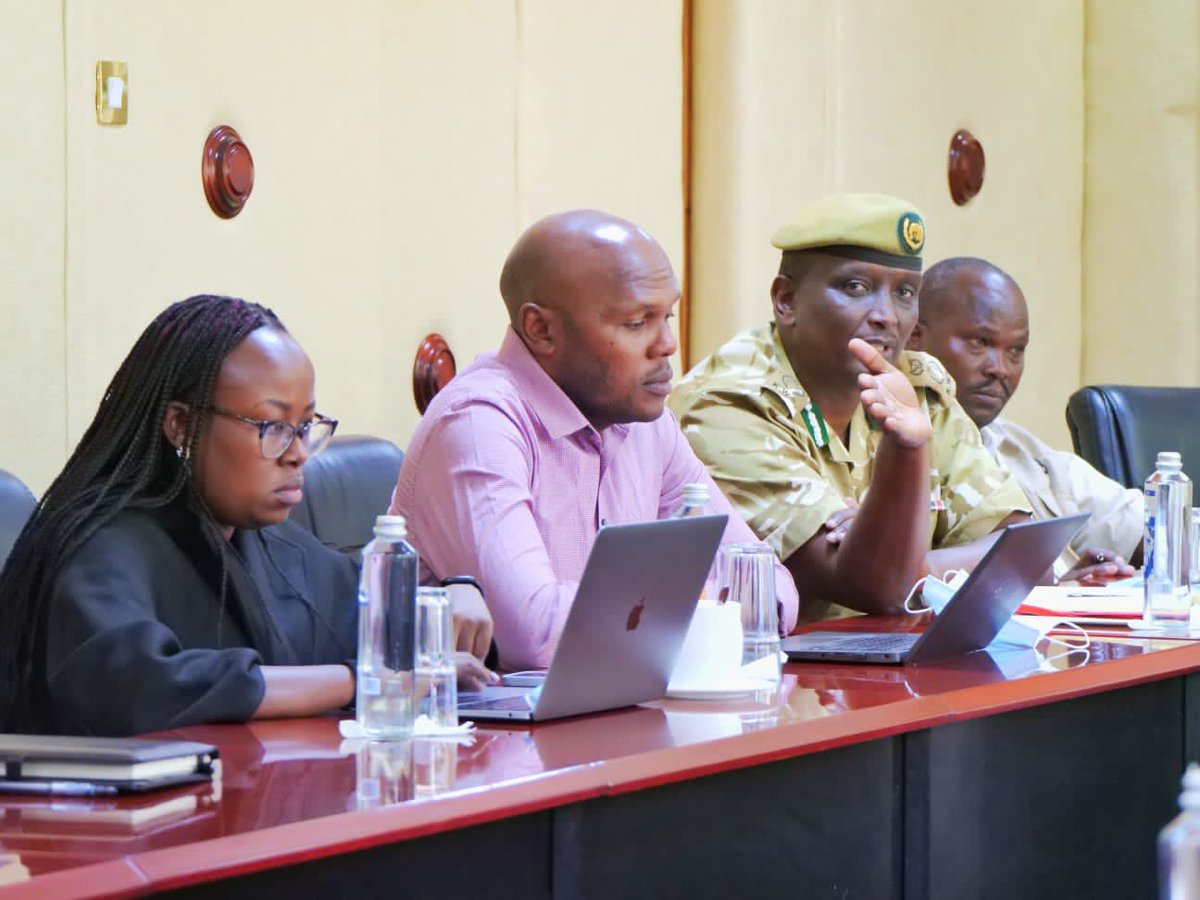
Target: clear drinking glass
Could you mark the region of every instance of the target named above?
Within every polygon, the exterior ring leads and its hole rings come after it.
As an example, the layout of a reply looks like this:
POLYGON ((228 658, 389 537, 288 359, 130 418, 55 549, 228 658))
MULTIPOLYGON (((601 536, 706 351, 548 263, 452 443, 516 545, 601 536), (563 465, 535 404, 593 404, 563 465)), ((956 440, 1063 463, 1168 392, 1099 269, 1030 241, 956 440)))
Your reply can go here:
POLYGON ((1200 507, 1192 507, 1190 511, 1189 534, 1189 597, 1190 601, 1188 623, 1190 628, 1195 629, 1200 628, 1200 507))
POLYGON ((422 587, 417 590, 416 605, 416 657, 417 713, 427 716, 437 728, 457 727, 457 685, 454 650, 452 608, 447 589, 443 587, 422 587))
POLYGON ((740 603, 743 629, 743 668, 747 675, 773 682, 781 680, 779 618, 775 590, 775 554, 767 544, 756 543, 730 545, 725 549, 721 580, 729 585, 728 601, 740 603))
POLYGON ((452 740, 438 739, 418 739, 413 742, 414 797, 419 798, 436 796, 448 792, 454 785, 457 773, 458 742, 452 740))
POLYGON ((1190 522, 1190 576, 1189 580, 1194 594, 1200 591, 1200 507, 1191 507, 1190 522))

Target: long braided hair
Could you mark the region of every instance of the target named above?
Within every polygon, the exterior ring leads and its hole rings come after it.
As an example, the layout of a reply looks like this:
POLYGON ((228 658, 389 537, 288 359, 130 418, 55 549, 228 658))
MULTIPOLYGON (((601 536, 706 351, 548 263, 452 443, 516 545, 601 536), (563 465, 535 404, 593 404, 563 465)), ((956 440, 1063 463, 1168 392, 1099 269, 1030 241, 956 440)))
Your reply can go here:
POLYGON ((37 669, 39 636, 44 628, 44 611, 57 572, 94 533, 127 508, 158 508, 181 498, 198 514, 206 540, 223 559, 223 535, 197 493, 187 465, 181 463, 163 435, 162 426, 169 402, 180 401, 191 407, 182 455, 186 461, 195 455, 222 360, 247 336, 261 326, 286 331, 271 309, 235 298, 200 294, 174 304, 149 323, 121 365, 104 394, 94 418, 64 468, 45 493, 19 537, 0 576, 0 729, 12 730, 24 715, 37 669))

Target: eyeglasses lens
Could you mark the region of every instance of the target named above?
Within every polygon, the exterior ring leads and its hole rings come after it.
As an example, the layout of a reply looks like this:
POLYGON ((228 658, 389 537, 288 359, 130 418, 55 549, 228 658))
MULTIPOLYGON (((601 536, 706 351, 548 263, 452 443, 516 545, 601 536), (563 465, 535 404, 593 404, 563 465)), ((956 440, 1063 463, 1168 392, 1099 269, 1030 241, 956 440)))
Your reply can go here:
POLYGON ((319 453, 326 447, 334 432, 335 423, 328 420, 315 420, 310 425, 305 437, 305 444, 311 456, 319 453))
POLYGON ((265 458, 274 459, 282 455, 291 443, 295 430, 288 422, 273 422, 262 432, 261 443, 262 454, 265 458))

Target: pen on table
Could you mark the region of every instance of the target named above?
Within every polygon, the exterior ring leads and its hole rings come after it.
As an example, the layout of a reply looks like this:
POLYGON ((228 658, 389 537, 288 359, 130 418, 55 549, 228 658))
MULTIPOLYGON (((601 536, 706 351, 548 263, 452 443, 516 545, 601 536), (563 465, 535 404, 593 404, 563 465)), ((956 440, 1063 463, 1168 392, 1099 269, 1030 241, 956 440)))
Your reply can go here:
POLYGON ((95 796, 114 796, 118 794, 118 789, 115 785, 98 784, 87 782, 61 781, 42 781, 29 780, 21 781, 0 782, 0 793, 29 794, 94 797, 95 796))

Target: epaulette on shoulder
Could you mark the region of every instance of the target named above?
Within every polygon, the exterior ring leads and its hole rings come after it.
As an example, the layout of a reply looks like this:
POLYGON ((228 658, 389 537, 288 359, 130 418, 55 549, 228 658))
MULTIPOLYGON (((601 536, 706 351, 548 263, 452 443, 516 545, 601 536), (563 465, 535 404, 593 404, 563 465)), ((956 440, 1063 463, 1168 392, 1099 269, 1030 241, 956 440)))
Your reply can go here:
POLYGON ((948 404, 955 399, 956 388, 953 378, 936 358, 925 352, 908 350, 904 352, 898 362, 898 366, 914 386, 927 388, 936 393, 943 402, 948 404))

